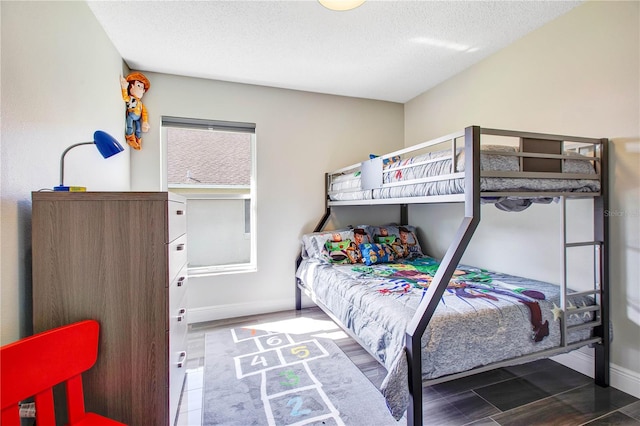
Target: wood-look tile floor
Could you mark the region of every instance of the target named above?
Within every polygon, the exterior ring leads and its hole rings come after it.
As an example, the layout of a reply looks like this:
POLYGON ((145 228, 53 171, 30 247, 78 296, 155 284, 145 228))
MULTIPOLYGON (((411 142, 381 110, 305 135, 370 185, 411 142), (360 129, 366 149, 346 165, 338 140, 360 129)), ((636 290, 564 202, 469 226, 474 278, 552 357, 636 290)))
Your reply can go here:
MULTIPOLYGON (((640 400, 614 388, 602 388, 595 385, 592 379, 550 360, 541 360, 518 366, 503 368, 424 388, 423 399, 424 424, 444 426, 471 425, 477 426, 494 425, 541 425, 568 426, 587 425, 592 426, 615 425, 640 426, 640 400)), ((204 369, 204 337, 206 333, 215 329, 267 322, 280 321, 302 317, 325 321, 331 320, 318 308, 307 308, 299 312, 290 311, 194 324, 190 325, 188 340, 187 376, 180 403, 177 426, 202 426, 203 373, 204 369)), ((335 341, 345 353, 375 386, 379 388, 386 373, 383 367, 351 338, 345 337, 335 341)), ((366 425, 347 425, 352 426, 376 426, 374 418, 366 425)), ((398 422, 399 426, 406 424, 403 418, 398 422)))

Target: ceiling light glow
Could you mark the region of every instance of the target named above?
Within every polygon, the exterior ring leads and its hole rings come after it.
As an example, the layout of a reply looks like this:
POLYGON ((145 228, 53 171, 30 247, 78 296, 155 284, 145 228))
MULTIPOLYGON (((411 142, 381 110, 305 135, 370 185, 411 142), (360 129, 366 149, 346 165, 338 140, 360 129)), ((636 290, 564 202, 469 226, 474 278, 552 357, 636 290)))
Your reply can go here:
POLYGON ((458 51, 463 52, 469 52, 469 53, 477 51, 478 49, 477 47, 473 47, 466 45, 448 41, 424 37, 418 37, 410 40, 413 42, 421 44, 425 44, 430 46, 444 48, 458 51))
POLYGON ((317 0, 321 5, 328 9, 336 11, 345 11, 354 9, 358 7, 363 4, 366 0, 317 0))

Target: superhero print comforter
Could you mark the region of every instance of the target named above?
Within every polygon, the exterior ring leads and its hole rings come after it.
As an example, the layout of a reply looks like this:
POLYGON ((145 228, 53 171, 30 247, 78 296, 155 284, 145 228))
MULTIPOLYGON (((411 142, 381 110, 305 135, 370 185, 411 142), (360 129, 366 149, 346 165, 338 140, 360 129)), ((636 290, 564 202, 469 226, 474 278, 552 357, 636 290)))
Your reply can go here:
MULTIPOLYGON (((560 321, 560 288, 556 285, 476 268, 459 265, 422 338, 423 379, 431 379, 559 346, 561 342, 560 321)), ((296 274, 305 287, 348 328, 352 331, 369 350, 385 367, 388 372, 381 389, 390 410, 396 419, 401 418, 408 405, 407 365, 404 349, 405 330, 439 265, 432 257, 421 257, 395 264, 355 265, 326 264, 316 259, 304 259, 296 274)), ((573 313, 568 309, 568 325, 582 323, 594 320, 594 312, 573 313)), ((591 297, 582 295, 569 298, 569 307, 581 307, 595 304, 591 297)), ((589 339, 591 331, 587 329, 569 333, 568 343, 589 339)))

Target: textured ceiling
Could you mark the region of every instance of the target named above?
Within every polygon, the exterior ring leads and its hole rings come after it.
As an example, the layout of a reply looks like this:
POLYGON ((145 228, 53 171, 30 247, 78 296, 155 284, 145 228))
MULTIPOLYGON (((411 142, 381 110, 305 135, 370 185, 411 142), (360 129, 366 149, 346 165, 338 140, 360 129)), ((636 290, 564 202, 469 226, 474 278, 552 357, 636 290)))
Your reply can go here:
POLYGON ((405 102, 506 46, 533 30, 567 12, 581 2, 577 1, 385 1, 369 0, 356 9, 344 12, 329 11, 314 0, 276 1, 90 1, 89 6, 127 64, 132 69, 381 100, 405 102))

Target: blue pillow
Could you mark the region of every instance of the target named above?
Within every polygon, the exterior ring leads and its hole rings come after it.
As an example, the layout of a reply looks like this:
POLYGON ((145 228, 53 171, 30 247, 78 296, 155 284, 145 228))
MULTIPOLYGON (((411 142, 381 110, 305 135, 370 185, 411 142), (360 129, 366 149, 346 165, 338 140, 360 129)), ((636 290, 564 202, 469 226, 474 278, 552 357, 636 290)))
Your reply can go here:
POLYGON ((392 248, 388 244, 364 243, 359 246, 362 257, 363 263, 369 266, 375 264, 380 263, 384 263, 393 262, 395 259, 392 248))

